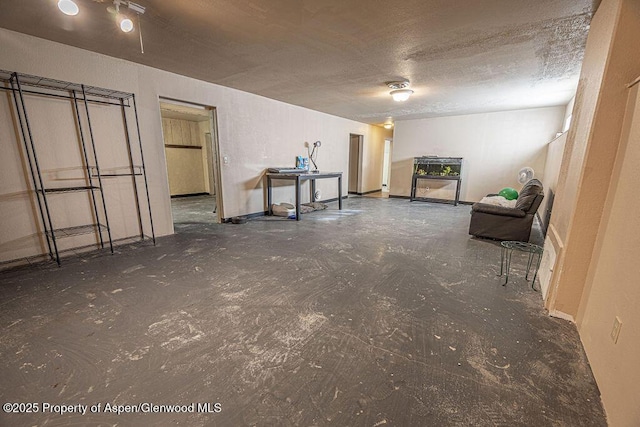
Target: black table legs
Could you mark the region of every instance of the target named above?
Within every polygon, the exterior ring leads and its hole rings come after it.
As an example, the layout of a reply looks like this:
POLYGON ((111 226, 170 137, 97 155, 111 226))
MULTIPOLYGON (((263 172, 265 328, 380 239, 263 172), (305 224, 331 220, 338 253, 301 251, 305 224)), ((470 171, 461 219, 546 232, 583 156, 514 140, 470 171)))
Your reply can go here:
POLYGON ((273 214, 272 209, 272 186, 271 177, 267 175, 266 180, 267 178, 267 198, 268 206, 267 210, 269 216, 273 214))
POLYGON ((342 176, 339 176, 338 179, 338 200, 339 210, 342 210, 342 176))
POLYGON ((297 176, 295 180, 295 199, 296 217, 296 221, 300 221, 301 217, 300 207, 301 191, 301 185, 300 176, 297 176))
POLYGON ((332 172, 330 173, 302 173, 298 174, 270 173, 266 173, 267 200, 268 206, 267 213, 273 216, 273 211, 272 207, 273 201, 273 197, 272 188, 274 180, 289 180, 294 182, 296 219, 297 221, 301 221, 301 189, 302 183, 306 180, 310 180, 310 202, 316 202, 316 179, 338 178, 338 201, 339 209, 342 210, 342 172, 332 172))

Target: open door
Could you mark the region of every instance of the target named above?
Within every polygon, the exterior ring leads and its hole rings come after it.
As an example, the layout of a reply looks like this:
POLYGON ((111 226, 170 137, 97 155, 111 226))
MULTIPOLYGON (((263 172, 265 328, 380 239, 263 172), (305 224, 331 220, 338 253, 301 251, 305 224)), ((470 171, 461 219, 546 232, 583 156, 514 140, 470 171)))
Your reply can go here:
POLYGON ((348 190, 348 194, 361 194, 362 190, 362 173, 363 151, 363 135, 350 134, 349 159, 348 190))

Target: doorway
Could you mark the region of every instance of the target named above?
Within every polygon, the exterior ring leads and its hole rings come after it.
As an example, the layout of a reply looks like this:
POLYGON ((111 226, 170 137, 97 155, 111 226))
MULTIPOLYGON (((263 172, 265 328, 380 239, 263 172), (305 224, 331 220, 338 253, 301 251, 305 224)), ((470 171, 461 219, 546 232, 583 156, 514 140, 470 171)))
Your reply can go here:
POLYGON ((195 224, 217 223, 221 222, 221 201, 219 164, 216 131, 215 108, 191 104, 173 100, 161 99, 160 106, 162 129, 174 229, 179 232, 195 224))
POLYGON ((350 134, 349 157, 348 191, 349 194, 361 194, 362 190, 362 173, 363 151, 363 135, 350 134))
POLYGON ((389 193, 390 181, 391 154, 392 144, 392 140, 388 139, 385 139, 384 146, 383 162, 382 179, 382 193, 389 193))

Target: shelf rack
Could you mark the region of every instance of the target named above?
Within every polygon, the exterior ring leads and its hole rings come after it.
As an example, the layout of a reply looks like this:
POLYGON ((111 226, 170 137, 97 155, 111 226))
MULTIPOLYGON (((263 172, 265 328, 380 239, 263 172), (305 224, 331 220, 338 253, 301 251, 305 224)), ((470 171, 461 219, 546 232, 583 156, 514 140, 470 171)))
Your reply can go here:
POLYGON ((135 202, 139 231, 138 237, 141 241, 148 237, 143 226, 140 190, 136 177, 143 177, 151 238, 155 246, 155 234, 145 167, 135 95, 130 93, 3 70, 0 70, 0 90, 11 92, 26 159, 26 164, 36 198, 41 226, 45 236, 49 257, 60 265, 60 252, 57 239, 67 237, 95 233, 99 247, 104 248, 107 242, 112 254, 114 241, 111 231, 102 179, 108 177, 131 176, 135 198, 135 202), (30 120, 25 100, 27 96, 45 97, 66 99, 72 102, 83 163, 82 168, 86 185, 63 187, 46 187, 44 181, 36 149, 37 144, 32 133, 30 120), (123 121, 128 160, 127 172, 111 174, 102 174, 99 165, 89 108, 90 104, 110 105, 121 109, 123 121), (96 222, 89 224, 55 227, 58 221, 54 221, 55 214, 48 200, 48 196, 75 192, 88 192, 91 197, 92 213, 96 222), (125 109, 133 106, 140 161, 141 165, 134 165, 130 130, 125 109), (83 110, 87 126, 85 131, 81 114, 83 110))

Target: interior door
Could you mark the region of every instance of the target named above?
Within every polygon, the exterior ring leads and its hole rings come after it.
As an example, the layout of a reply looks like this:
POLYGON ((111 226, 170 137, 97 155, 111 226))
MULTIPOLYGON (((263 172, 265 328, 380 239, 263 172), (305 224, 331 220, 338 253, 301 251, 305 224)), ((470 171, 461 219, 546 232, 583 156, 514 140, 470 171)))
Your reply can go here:
POLYGON ((362 172, 362 141, 363 137, 360 135, 350 134, 349 161, 349 167, 348 192, 356 194, 360 192, 362 172))

